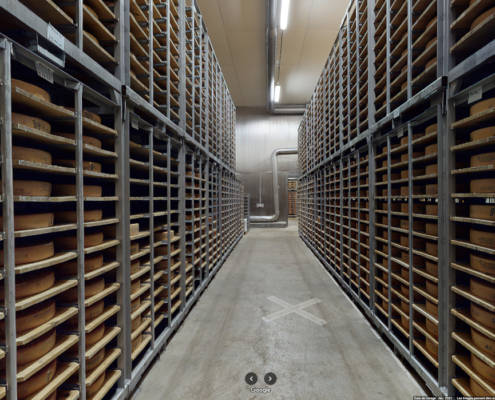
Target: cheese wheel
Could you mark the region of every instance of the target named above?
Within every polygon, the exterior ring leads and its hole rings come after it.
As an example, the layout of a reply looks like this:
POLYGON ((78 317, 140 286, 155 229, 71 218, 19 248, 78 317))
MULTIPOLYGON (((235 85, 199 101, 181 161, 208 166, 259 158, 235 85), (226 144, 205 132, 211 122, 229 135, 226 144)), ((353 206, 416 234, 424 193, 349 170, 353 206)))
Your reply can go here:
MULTIPOLYGON (((54 222, 54 213, 44 213, 42 214, 14 215, 14 230, 18 231, 44 228, 53 226, 54 222)), ((0 227, 3 227, 3 216, 0 216, 0 227)))
MULTIPOLYGON (((407 70, 407 65, 408 64, 404 65, 401 69, 401 74, 407 70)), ((407 31, 406 34, 407 36, 407 31)), ((402 145, 402 142, 401 143, 402 145)))
MULTIPOLYGON (((413 177, 424 175, 425 175, 425 169, 413 169, 413 177)), ((405 171, 401 171, 401 178, 403 179, 407 179, 409 176, 409 171, 407 170, 403 170, 405 171)))
POLYGON ((140 327, 142 320, 142 319, 141 315, 138 315, 131 323, 131 332, 133 332, 140 327))
POLYGON ((471 364, 474 370, 478 372, 482 377, 488 380, 493 383, 495 383, 495 368, 490 367, 473 353, 471 353, 471 364))
POLYGON ((85 35, 86 34, 89 38, 89 39, 96 43, 98 45, 99 45, 99 41, 98 40, 95 36, 90 33, 86 31, 83 31, 85 35))
POLYGON ((474 30, 476 27, 480 25, 491 16, 495 15, 495 7, 486 11, 478 17, 473 21, 470 27, 470 31, 474 30))
MULTIPOLYGON (((416 214, 424 214, 425 212, 425 205, 421 203, 413 203, 413 213, 416 214)), ((409 205, 406 201, 405 203, 401 203, 401 212, 408 213, 409 211, 409 205)))
MULTIPOLYGON (((53 194, 56 196, 77 196, 76 190, 77 192, 76 185, 57 184, 53 186, 53 194)), ((83 185, 83 195, 86 197, 102 197, 102 186, 87 185, 83 185)))
MULTIPOLYGON (((44 334, 25 345, 17 347, 17 365, 20 366, 27 364, 38 359, 42 357, 52 350, 55 345, 56 341, 56 330, 52 329, 44 334)), ((5 358, 1 360, 3 361, 1 370, 5 370, 5 358)))
POLYGON ((12 88, 18 88, 23 90, 29 93, 38 98, 51 103, 51 99, 49 93, 39 87, 29 83, 19 80, 15 79, 11 79, 11 84, 12 88))
MULTIPOLYGON (((55 300, 47 300, 37 304, 24 310, 18 311, 16 314, 16 332, 18 333, 26 331, 40 326, 52 319, 55 315, 56 311, 55 300)), ((5 320, 0 320, 0 337, 5 337, 5 320)))
POLYGON ((489 338, 475 329, 471 327, 471 337, 474 344, 484 352, 488 353, 492 355, 495 355, 495 341, 489 338))
POLYGON ((429 215, 438 215, 438 204, 427 204, 426 207, 426 214, 429 215))
POLYGON ((434 154, 438 152, 438 144, 432 144, 434 145, 430 145, 425 148, 425 155, 429 155, 434 154))
POLYGON ((492 395, 491 394, 481 387, 474 379, 470 377, 469 379, 470 383, 470 388, 472 392, 475 397, 489 397, 492 395))
POLYGON ((431 314, 434 316, 438 317, 438 305, 437 305, 433 303, 428 300, 426 300, 426 310, 431 314))
MULTIPOLYGON (((88 136, 83 135, 82 138, 83 143, 97 148, 101 148, 103 146, 102 145, 101 141, 95 138, 88 136)), ((75 134, 69 133, 54 133, 54 135, 65 137, 65 138, 75 140, 75 134)))
POLYGON ((402 83, 401 87, 401 91, 407 88, 408 83, 407 81, 403 83, 402 83))
MULTIPOLYGON (((44 260, 49 258, 54 255, 54 242, 47 242, 49 243, 44 243, 21 247, 15 247, 15 261, 16 265, 22 265, 36 262, 44 260)), ((0 266, 4 266, 4 250, 0 248, 0 266)))
MULTIPOLYGON (((21 275, 16 275, 15 286, 15 298, 18 299, 23 298, 44 292, 53 286, 55 282, 55 275, 53 269, 43 269, 26 273, 21 275)), ((0 302, 5 300, 4 296, 5 292, 4 279, 0 283, 0 302)))
MULTIPOLYGON (((105 286, 105 282, 103 277, 97 277, 92 279, 85 282, 85 299, 90 298, 104 290, 105 286)), ((77 302, 78 296, 78 288, 77 286, 67 290, 60 295, 60 299, 66 302, 77 302)))
MULTIPOLYGON (((416 249, 420 249, 420 250, 425 248, 425 240, 423 239, 413 237, 413 248, 416 249)), ((402 235, 401 238, 400 244, 406 247, 409 247, 409 237, 406 235, 402 235)))
POLYGON ((433 164, 426 166, 425 170, 425 174, 428 175, 434 174, 438 174, 438 164, 433 164))
MULTIPOLYGON (((69 236, 65 237, 61 237, 55 238, 55 245, 57 249, 62 250, 73 250, 77 249, 77 236, 69 236)), ((104 237, 103 232, 98 232, 90 234, 84 234, 84 248, 94 247, 103 243, 104 237)))
MULTIPOLYGON (((425 222, 420 220, 413 220, 413 231, 418 232, 424 232, 425 230, 425 222)), ((409 229, 409 220, 407 219, 402 219, 401 222, 401 228, 404 229, 409 229)))
POLYGON ((495 313, 493 313, 480 306, 479 306, 473 302, 471 302, 470 311, 470 313, 473 319, 488 327, 493 328, 495 328, 495 313))
POLYGON ((57 360, 55 359, 46 366, 25 381, 17 383, 17 397, 19 400, 27 397, 31 395, 39 390, 48 384, 52 379, 56 372, 57 366, 57 360))
MULTIPOLYGON (((77 223, 77 211, 64 211, 60 212, 55 212, 55 220, 59 223, 77 223)), ((84 222, 88 222, 101 221, 103 214, 103 210, 84 210, 84 222)))
POLYGON ((495 98, 491 98, 486 100, 485 100, 478 103, 470 107, 470 115, 472 116, 480 113, 493 108, 494 106, 495 108, 495 98))
POLYGON ((430 185, 426 185, 426 191, 425 191, 427 195, 434 195, 438 194, 438 184, 428 184, 430 185))
MULTIPOLYGON (((412 157, 413 159, 421 157, 425 155, 424 151, 417 151, 412 153, 412 157)), ((406 153, 401 155, 400 161, 404 162, 409 160, 409 156, 408 153, 406 153)))
MULTIPOLYGON (((86 273, 99 269, 103 266, 103 254, 90 254, 84 256, 84 269, 86 273)), ((77 258, 64 263, 60 264, 55 267, 58 276, 77 276, 77 258)))
POLYGON ((432 261, 426 260, 426 272, 434 276, 438 276, 438 265, 432 261))
POLYGON ((105 355, 105 347, 104 347, 98 351, 94 356, 86 360, 86 365, 85 369, 86 371, 90 371, 97 367, 103 362, 105 355))
POLYGON ((437 16, 435 16, 427 25, 426 29, 427 29, 434 24, 437 20, 437 16))
POLYGON ((472 277, 470 280, 470 291, 474 294, 486 300, 493 301, 495 300, 495 285, 481 279, 476 278, 472 277))
POLYGON ((438 346, 427 337, 426 338, 426 349, 432 354, 437 357, 438 357, 438 346))
POLYGON ((21 125, 28 128, 47 133, 51 133, 51 125, 45 121, 41 119, 22 114, 14 113, 14 111, 11 115, 12 125, 16 124, 21 125))
POLYGON ((136 350, 142 342, 143 336, 142 332, 140 335, 139 335, 133 340, 132 341, 131 348, 132 346, 132 351, 136 350))
POLYGON ((438 244, 436 243, 431 242, 427 241, 426 244, 426 253, 434 256, 438 256, 438 244))
POLYGON ((495 232, 483 231, 474 229, 470 229, 470 242, 477 245, 485 247, 494 248, 495 248, 495 232))
POLYGON ((104 372, 90 385, 86 385, 86 395, 88 400, 90 400, 92 396, 98 392, 102 387, 104 383, 106 375, 106 371, 102 371, 104 372))
MULTIPOLYGON (((52 190, 52 184, 48 182, 39 181, 17 180, 13 180, 13 196, 31 196, 50 197, 52 190)), ((3 194, 2 183, 0 179, 0 194, 3 194)))
POLYGON ((430 61, 429 60, 426 64, 425 69, 427 69, 433 65, 437 62, 437 57, 432 58, 430 61))
POLYGON ((401 322, 402 326, 408 330, 409 328, 409 319, 405 317, 402 314, 401 316, 401 322))
POLYGON ((435 36, 434 38, 433 38, 429 41, 425 47, 427 49, 435 43, 436 43, 437 39, 435 36))
POLYGON ((438 236, 438 224, 436 223, 426 223, 425 226, 425 230, 426 234, 434 236, 438 236))
POLYGON ((495 166, 495 152, 489 152, 491 153, 487 153, 476 155, 471 157, 470 162, 470 166, 472 167, 487 166, 495 166))
POLYGON ((473 131, 470 135, 470 139, 471 141, 475 141, 484 139, 489 138, 493 136, 495 136, 495 126, 491 126, 473 131))
POLYGON ((474 180, 471 180, 470 185, 470 192, 473 193, 491 193, 495 192, 495 179, 478 179, 474 180))
POLYGON ((106 327, 104 323, 102 323, 99 325, 93 330, 89 333, 86 333, 86 341, 85 343, 87 348, 91 346, 100 341, 103 337, 105 333, 106 327))
POLYGON ((23 147, 15 146, 11 146, 11 152, 13 160, 20 160, 32 162, 47 165, 52 165, 52 157, 50 153, 46 151, 35 149, 23 147))
POLYGON ((425 322, 427 331, 429 332, 436 337, 438 337, 438 326, 437 326, 431 321, 427 318, 426 317, 425 322))
POLYGON ((130 236, 134 236, 138 234, 139 232, 139 223, 134 223, 136 224, 130 224, 130 236))
MULTIPOLYGON (((104 300, 101 300, 89 306, 85 307, 85 320, 87 324, 89 320, 90 321, 93 320, 98 317, 103 313, 104 309, 104 300)), ((76 314, 67 321, 68 325, 71 326, 77 326, 78 324, 78 315, 76 314)))
POLYGON ((470 218, 481 219, 486 220, 495 221, 495 206, 489 205, 470 205, 470 212, 469 214, 470 218))
MULTIPOLYGON (((99 124, 101 124, 101 117, 96 114, 90 112, 85 110, 83 110, 83 117, 95 122, 99 124)), ((63 107, 66 109, 74 112, 75 110, 74 108, 68 107, 63 107)), ((86 5, 83 6, 87 7, 86 5)))
POLYGON ((474 269, 488 274, 495 275, 495 258, 488 256, 484 254, 479 255, 471 252, 470 257, 470 266, 474 269))
MULTIPOLYGON (((403 285, 401 285, 401 292, 405 297, 409 298, 409 292, 410 294, 409 287, 410 286, 403 285)), ((413 292, 413 297, 415 301, 418 301, 422 299, 422 296, 418 293, 414 291, 413 292)))
POLYGON ((131 261, 131 275, 139 271, 140 265, 140 260, 139 259, 131 261))
MULTIPOLYGON (((87 161, 83 161, 83 170, 91 171, 96 172, 101 172, 101 164, 95 162, 87 161)), ((76 160, 58 159, 57 159, 52 162, 56 165, 69 168, 76 168, 76 160)))
POLYGON ((139 252, 139 243, 137 242, 131 242, 130 247, 130 253, 131 255, 135 254, 139 252))
POLYGON ((140 297, 137 297, 136 299, 131 302, 131 313, 135 311, 139 308, 141 304, 140 297))
POLYGON ((435 297, 438 298, 438 285, 433 282, 426 280, 426 292, 435 297))
POLYGON ((137 279, 131 282, 131 294, 136 292, 140 289, 141 285, 141 283, 140 279, 137 279))

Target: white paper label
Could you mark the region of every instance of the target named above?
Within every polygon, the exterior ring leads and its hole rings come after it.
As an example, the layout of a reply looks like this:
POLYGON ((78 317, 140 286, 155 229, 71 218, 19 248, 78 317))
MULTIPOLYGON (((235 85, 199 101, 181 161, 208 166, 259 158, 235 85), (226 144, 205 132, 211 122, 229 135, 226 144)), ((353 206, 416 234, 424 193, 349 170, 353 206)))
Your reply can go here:
POLYGON ((264 204, 262 203, 257 203, 256 206, 258 208, 264 208, 264 204))
POLYGON ((394 109, 393 117, 394 119, 399 118, 400 114, 400 111, 398 107, 395 111, 394 109))
POLYGON ((402 129, 398 134, 398 138, 399 138, 403 137, 404 133, 404 132, 402 129))
POLYGON ((469 92, 468 103, 469 104, 482 98, 482 86, 480 86, 476 88, 469 92))
POLYGON ((131 118, 131 124, 132 128, 137 130, 138 128, 139 130, 139 124, 137 119, 135 118, 131 118))
POLYGON ((35 62, 36 70, 39 76, 45 79, 51 83, 53 83, 53 70, 42 63, 38 61, 35 62))
POLYGON ((58 47, 62 50, 64 50, 65 38, 60 32, 58 32, 49 22, 47 29, 47 38, 58 47))

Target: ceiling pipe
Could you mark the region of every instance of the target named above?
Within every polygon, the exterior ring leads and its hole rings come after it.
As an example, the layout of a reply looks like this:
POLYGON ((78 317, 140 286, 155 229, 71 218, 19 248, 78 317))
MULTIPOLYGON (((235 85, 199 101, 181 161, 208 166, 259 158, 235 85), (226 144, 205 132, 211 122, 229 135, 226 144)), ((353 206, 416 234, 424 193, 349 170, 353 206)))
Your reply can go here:
POLYGON ((278 220, 280 213, 279 194, 278 177, 278 173, 277 156, 280 155, 298 154, 298 148, 281 148, 274 151, 271 156, 272 170, 273 193, 274 199, 274 206, 275 214, 268 216, 250 216, 250 222, 273 222, 278 220))
POLYGON ((287 105, 275 106, 274 96, 276 81, 276 65, 277 43, 278 8, 278 0, 267 0, 267 22, 266 45, 267 73, 267 111, 272 114, 304 114, 307 105, 287 105))

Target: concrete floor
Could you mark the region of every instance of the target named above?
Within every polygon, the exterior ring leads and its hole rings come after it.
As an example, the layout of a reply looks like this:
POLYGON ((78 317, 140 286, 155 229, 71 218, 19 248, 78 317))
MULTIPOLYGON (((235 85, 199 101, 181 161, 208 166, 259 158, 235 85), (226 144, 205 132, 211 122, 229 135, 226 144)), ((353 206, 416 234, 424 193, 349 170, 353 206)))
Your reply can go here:
POLYGON ((255 388, 272 388, 267 399, 409 399, 424 392, 372 330, 364 318, 298 237, 296 220, 292 220, 288 229, 253 229, 241 240, 164 352, 135 392, 134 400, 175 399, 199 400, 212 399, 256 399, 267 395, 253 393, 245 381, 245 374, 255 372, 259 378, 255 388), (315 298, 322 301, 303 310, 326 321, 323 326, 294 313, 266 323, 262 318, 285 308, 267 299, 272 295, 294 306, 315 298), (274 372, 278 381, 270 387, 264 383, 264 374, 274 372))

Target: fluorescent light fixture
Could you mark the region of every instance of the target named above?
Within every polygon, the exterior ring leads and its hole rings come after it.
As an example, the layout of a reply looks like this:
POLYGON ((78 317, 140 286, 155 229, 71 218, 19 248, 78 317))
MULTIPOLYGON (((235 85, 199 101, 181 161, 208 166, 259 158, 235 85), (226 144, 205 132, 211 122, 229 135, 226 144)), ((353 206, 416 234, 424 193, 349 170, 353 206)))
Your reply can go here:
POLYGON ((281 30, 285 30, 287 28, 288 22, 289 8, 290 0, 282 0, 281 13, 280 24, 280 28, 281 30))
POLYGON ((280 85, 276 85, 275 90, 275 95, 274 100, 275 102, 279 102, 280 96, 280 85))

